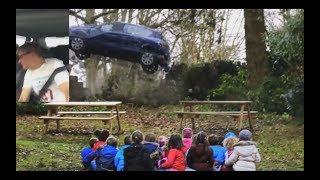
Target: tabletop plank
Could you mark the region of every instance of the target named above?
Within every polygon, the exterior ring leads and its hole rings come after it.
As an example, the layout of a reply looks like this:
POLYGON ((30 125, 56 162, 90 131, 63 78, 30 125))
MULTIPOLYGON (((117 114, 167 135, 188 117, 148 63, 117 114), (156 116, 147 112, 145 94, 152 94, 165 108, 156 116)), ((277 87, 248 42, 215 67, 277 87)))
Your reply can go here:
POLYGON ((123 103, 120 101, 104 101, 102 102, 52 102, 46 103, 43 105, 50 106, 115 106, 123 103))
POLYGON ((248 104, 252 103, 252 101, 180 101, 181 104, 248 104))

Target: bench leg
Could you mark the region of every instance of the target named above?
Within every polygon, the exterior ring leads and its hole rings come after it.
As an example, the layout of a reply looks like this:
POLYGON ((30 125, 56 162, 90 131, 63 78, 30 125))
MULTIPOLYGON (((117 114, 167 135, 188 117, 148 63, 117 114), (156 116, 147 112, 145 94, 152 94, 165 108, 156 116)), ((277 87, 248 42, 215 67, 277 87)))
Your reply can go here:
POLYGON ((182 114, 180 121, 180 130, 184 129, 183 128, 182 124, 184 119, 183 120, 183 116, 182 114))
POLYGON ((194 133, 195 131, 195 122, 193 117, 191 117, 192 127, 194 133))
POLYGON ((46 134, 48 130, 49 124, 49 120, 44 120, 44 126, 45 124, 44 130, 44 134, 46 134))
POLYGON ((116 106, 117 118, 116 116, 117 120, 118 129, 116 133, 117 134, 119 134, 121 130, 120 117, 118 106, 116 106))
POLYGON ((241 108, 240 112, 241 110, 239 120, 239 125, 238 129, 241 130, 242 126, 243 118, 244 113, 243 115, 244 107, 246 105, 241 105, 241 108))
POLYGON ((112 120, 110 118, 109 122, 110 120, 109 124, 110 122, 110 134, 112 134, 112 120))
POLYGON ((56 120, 57 128, 58 131, 60 131, 60 120, 56 120))
POLYGON ((252 119, 250 111, 250 105, 247 105, 248 111, 248 118, 250 129, 252 132, 252 134, 254 130, 253 129, 252 123, 251 120, 252 119))

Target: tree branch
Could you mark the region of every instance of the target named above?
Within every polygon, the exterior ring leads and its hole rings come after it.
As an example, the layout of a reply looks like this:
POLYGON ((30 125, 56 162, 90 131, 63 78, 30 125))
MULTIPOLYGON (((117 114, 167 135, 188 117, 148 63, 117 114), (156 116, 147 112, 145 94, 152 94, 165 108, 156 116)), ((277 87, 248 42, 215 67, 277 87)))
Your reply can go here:
POLYGON ((77 14, 78 13, 72 10, 68 10, 68 13, 73 16, 81 20, 86 23, 89 23, 85 18, 77 14))
POLYGON ((91 20, 95 20, 103 16, 117 12, 117 9, 114 9, 109 11, 103 12, 97 15, 92 17, 91 20))
POLYGON ((78 13, 84 10, 82 9, 79 10, 75 12, 78 13))

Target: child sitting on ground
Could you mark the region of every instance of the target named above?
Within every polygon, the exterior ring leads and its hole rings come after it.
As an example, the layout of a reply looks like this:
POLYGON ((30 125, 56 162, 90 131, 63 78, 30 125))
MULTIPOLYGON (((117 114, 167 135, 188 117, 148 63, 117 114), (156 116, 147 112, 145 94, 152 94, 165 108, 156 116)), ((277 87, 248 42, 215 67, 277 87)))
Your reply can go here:
POLYGON ((159 146, 159 144, 155 142, 156 140, 156 136, 154 134, 150 133, 148 133, 147 135, 146 133, 145 140, 143 142, 143 146, 146 147, 148 153, 150 153, 150 157, 152 160, 156 168, 158 164, 158 161, 161 157, 162 150, 159 146))
POLYGON ((115 170, 114 159, 118 151, 117 146, 117 139, 113 136, 111 136, 107 138, 107 145, 102 148, 98 148, 94 153, 89 155, 90 156, 89 159, 90 161, 94 161, 96 166, 95 170, 99 171, 103 171, 108 170, 106 171, 111 171, 115 170))
POLYGON ((156 140, 156 138, 154 134, 150 133, 148 134, 146 134, 145 139, 143 142, 143 144, 147 149, 149 154, 150 153, 151 153, 157 150, 159 146, 159 144, 155 142, 156 140))
POLYGON ((167 138, 164 136, 159 136, 158 139, 159 148, 161 148, 163 150, 165 146, 165 145, 167 142, 167 138))
POLYGON ((165 169, 169 171, 185 171, 186 166, 185 153, 185 148, 183 148, 183 146, 182 139, 180 135, 171 135, 167 146, 169 149, 168 156, 167 154, 167 159, 164 163, 160 164, 159 168, 161 169, 165 169))
POLYGON ((190 148, 192 144, 192 140, 193 132, 191 128, 184 128, 182 132, 183 137, 182 142, 183 140, 183 145, 184 145, 186 149, 190 149, 190 148))
POLYGON ((239 139, 240 141, 234 145, 234 149, 232 153, 229 158, 225 161, 225 164, 230 166, 232 165, 234 171, 256 171, 256 167, 255 163, 260 162, 261 158, 258 150, 256 146, 257 146, 255 142, 251 141, 252 134, 249 130, 245 129, 246 130, 242 130, 239 134, 239 139))
POLYGON ((89 141, 89 147, 84 147, 81 152, 82 162, 82 163, 84 167, 83 171, 84 170, 93 170, 90 167, 90 162, 87 157, 88 157, 89 154, 94 152, 93 145, 94 147, 94 144, 99 140, 96 138, 91 138, 89 141))
POLYGON ((158 139, 159 149, 161 153, 161 157, 164 158, 165 156, 165 152, 167 141, 167 137, 165 136, 159 136, 158 139))
POLYGON ((94 144, 93 149, 96 150, 99 148, 103 148, 105 145, 107 138, 109 137, 110 133, 109 131, 105 129, 106 130, 98 131, 100 130, 96 130, 94 133, 98 138, 99 141, 94 144))
POLYGON ((195 137, 192 145, 187 154, 187 162, 188 168, 190 168, 197 171, 213 171, 214 160, 213 157, 213 152, 209 146, 209 142, 208 142, 206 133, 202 131, 200 131, 195 137))
MULTIPOLYGON (((232 154, 234 145, 239 141, 239 140, 236 135, 232 132, 228 132, 224 137, 223 143, 223 147, 227 148, 226 149, 225 158, 225 163, 226 161, 230 156, 232 154)), ((223 171, 232 171, 232 166, 231 166, 224 164, 221 168, 220 170, 223 171)))
POLYGON ((123 171, 124 165, 124 157, 123 152, 124 154, 124 149, 128 147, 132 144, 131 135, 127 135, 126 137, 125 135, 124 141, 124 145, 120 147, 115 157, 114 163, 115 163, 116 170, 119 171, 123 171))
POLYGON ((166 157, 169 151, 167 147, 167 137, 165 136, 159 136, 158 139, 159 148, 158 148, 160 152, 160 159, 156 165, 156 168, 159 168, 160 164, 164 163, 167 159, 167 157, 166 157))
POLYGON ((221 168, 224 163, 225 159, 226 148, 225 148, 222 146, 220 144, 222 140, 222 137, 216 136, 218 135, 211 134, 208 138, 209 143, 211 148, 213 152, 213 157, 215 162, 214 163, 214 171, 220 171, 221 168))
POLYGON ((153 171, 154 169, 154 165, 152 160, 150 157, 150 153, 148 153, 146 147, 142 144, 143 138, 143 134, 142 132, 137 130, 133 132, 131 136, 132 140, 133 143, 128 147, 124 149, 124 171, 153 171))

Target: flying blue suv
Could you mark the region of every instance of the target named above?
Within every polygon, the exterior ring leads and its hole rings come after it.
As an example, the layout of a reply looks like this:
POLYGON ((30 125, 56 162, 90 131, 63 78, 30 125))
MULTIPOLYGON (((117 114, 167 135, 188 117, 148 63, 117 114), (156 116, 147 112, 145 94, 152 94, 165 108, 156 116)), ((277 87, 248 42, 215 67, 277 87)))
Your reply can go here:
POLYGON ((90 25, 74 26, 69 28, 69 48, 73 50, 79 59, 84 59, 90 57, 91 54, 94 54, 140 63, 144 71, 151 74, 157 71, 159 66, 163 68, 167 72, 169 71, 170 53, 168 44, 162 35, 157 31, 144 26, 120 22, 113 22, 111 23, 106 23, 99 25, 90 25))

